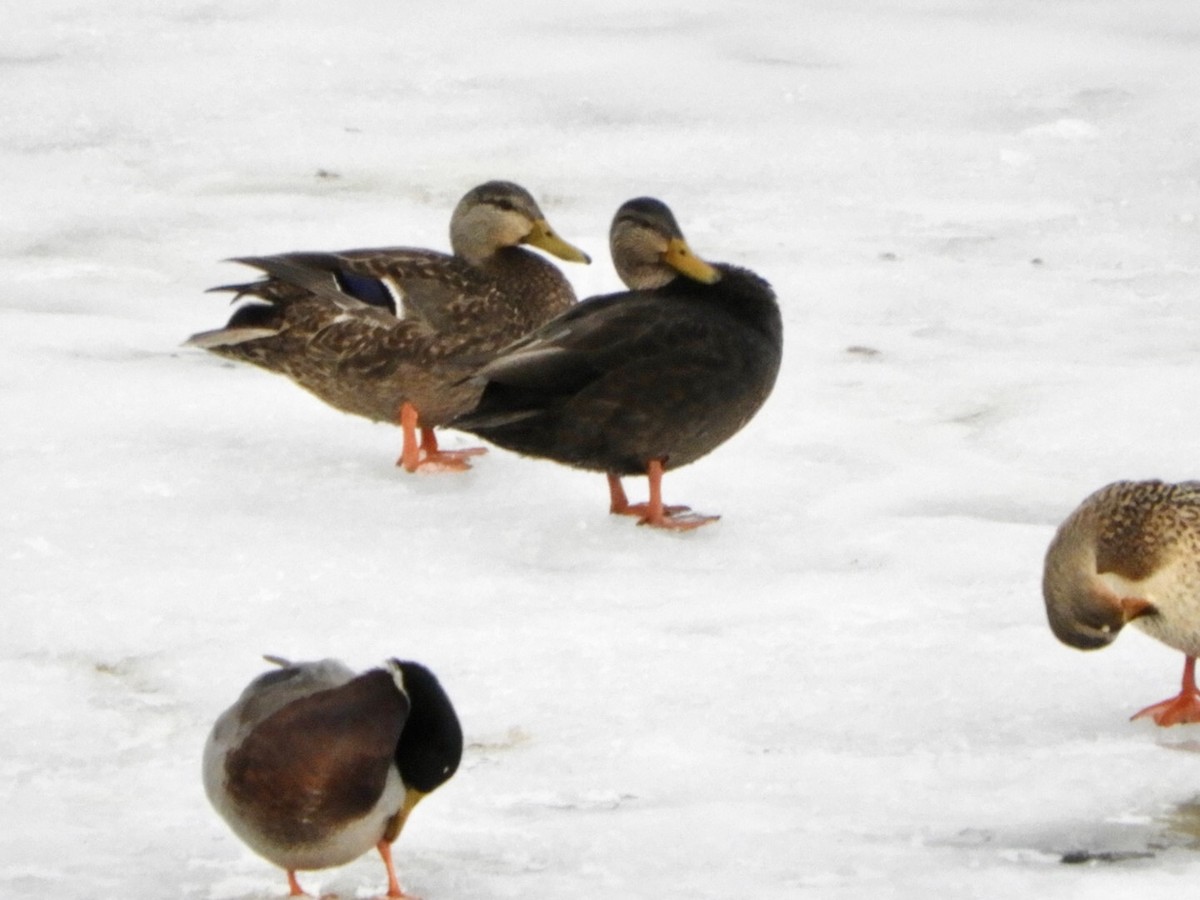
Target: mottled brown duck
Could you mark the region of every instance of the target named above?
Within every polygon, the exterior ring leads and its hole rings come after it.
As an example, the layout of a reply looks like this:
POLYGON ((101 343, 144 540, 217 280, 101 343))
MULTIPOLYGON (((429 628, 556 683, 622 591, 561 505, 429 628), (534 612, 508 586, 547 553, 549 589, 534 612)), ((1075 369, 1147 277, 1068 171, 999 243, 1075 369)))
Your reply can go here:
POLYGON ((387 869, 388 897, 404 897, 392 863, 391 847, 418 802, 453 776, 460 763, 463 746, 462 728, 450 701, 434 674, 417 662, 390 660, 381 667, 358 675, 337 660, 293 663, 268 656, 279 668, 255 678, 233 705, 216 720, 203 753, 203 780, 210 802, 238 836, 259 855, 286 870, 291 896, 303 895, 294 873, 343 865, 376 848, 387 869))
POLYGON ((536 247, 568 261, 589 262, 587 255, 558 237, 529 193, 517 185, 496 180, 475 188, 464 196, 452 214, 450 233, 453 255, 415 248, 364 249, 330 253, 302 252, 234 260, 265 272, 263 280, 212 289, 255 298, 237 309, 224 328, 193 335, 185 344, 282 374, 338 410, 403 427, 403 450, 397 463, 409 471, 468 469, 467 457, 483 450, 440 451, 434 429, 474 406, 479 390, 462 380, 465 373, 509 343, 575 304, 575 294, 556 266, 525 247, 536 247))
POLYGON ((1200 652, 1200 482, 1167 483, 1156 481, 1115 482, 1092 494, 1062 523, 1047 551, 1042 588, 1051 630, 1062 642, 1081 650, 1097 649, 1111 644, 1125 625, 1132 623, 1142 631, 1186 655, 1180 694, 1139 711, 1133 718, 1149 717, 1162 726, 1200 721, 1200 694, 1195 683, 1195 661, 1200 652))
POLYGON ((749 270, 726 264, 710 264, 693 255, 667 205, 649 197, 627 201, 617 212, 609 234, 613 263, 629 291, 587 299, 501 352, 472 376, 484 388, 477 408, 450 423, 511 451, 607 474, 612 513, 638 515, 642 524, 680 530, 695 528, 718 518, 663 504, 661 484, 664 472, 686 466, 715 449, 746 425, 765 402, 775 383, 782 352, 782 318, 771 286, 749 270), (649 501, 630 505, 619 479, 632 474, 649 477, 649 501))

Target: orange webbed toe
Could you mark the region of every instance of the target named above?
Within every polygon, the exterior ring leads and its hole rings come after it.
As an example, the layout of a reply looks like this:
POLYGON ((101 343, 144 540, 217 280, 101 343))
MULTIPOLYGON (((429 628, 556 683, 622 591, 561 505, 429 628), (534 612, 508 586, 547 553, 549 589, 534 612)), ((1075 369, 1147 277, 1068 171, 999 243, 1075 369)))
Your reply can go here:
POLYGON ((419 413, 411 403, 405 402, 400 409, 398 420, 403 430, 403 450, 395 464, 410 473, 419 472, 426 474, 468 471, 471 467, 469 458, 487 453, 487 447, 476 447, 453 450, 440 449, 434 428, 419 426, 419 413), (420 435, 418 444, 418 430, 420 435))
POLYGON ((1200 723, 1200 692, 1181 692, 1179 695, 1147 707, 1132 716, 1130 721, 1145 718, 1152 718, 1157 725, 1167 727, 1178 724, 1200 723))
POLYGON ((688 507, 666 507, 661 516, 656 517, 651 514, 646 515, 639 519, 637 524, 661 529, 679 531, 689 531, 720 520, 720 515, 708 515, 690 511, 688 507), (670 510, 682 510, 682 513, 675 513, 670 510))
POLYGON ((638 524, 661 529, 679 531, 689 531, 718 520, 720 516, 695 513, 687 505, 665 505, 662 500, 661 484, 664 470, 661 460, 651 460, 647 467, 650 492, 649 502, 633 504, 629 503, 618 476, 611 473, 607 475, 610 492, 610 514, 639 516, 638 524))

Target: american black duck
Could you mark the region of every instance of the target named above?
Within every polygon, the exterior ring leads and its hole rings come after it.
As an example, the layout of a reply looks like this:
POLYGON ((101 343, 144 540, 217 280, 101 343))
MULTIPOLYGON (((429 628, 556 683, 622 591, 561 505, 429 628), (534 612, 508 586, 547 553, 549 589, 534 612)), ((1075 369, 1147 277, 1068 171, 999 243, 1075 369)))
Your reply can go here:
POLYGON ((607 473, 612 513, 639 515, 642 525, 690 530, 718 518, 663 505, 661 487, 663 473, 700 459, 740 430, 762 406, 774 386, 781 359, 782 323, 774 293, 763 279, 742 267, 704 262, 691 252, 669 207, 654 198, 639 198, 625 203, 617 212, 610 231, 611 252, 617 272, 630 291, 586 299, 507 348, 475 372, 471 382, 483 387, 477 407, 449 423, 507 449, 584 469, 607 473), (649 476, 649 502, 629 504, 619 478, 637 473, 649 476))

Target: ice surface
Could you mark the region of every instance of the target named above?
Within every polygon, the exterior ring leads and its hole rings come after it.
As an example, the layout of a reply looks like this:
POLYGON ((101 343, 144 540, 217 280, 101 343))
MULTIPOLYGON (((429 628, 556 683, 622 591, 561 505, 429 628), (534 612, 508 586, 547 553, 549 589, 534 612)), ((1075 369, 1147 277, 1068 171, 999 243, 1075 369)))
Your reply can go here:
MULTIPOLYGON (((6 898, 270 898, 284 895, 283 876, 240 845, 204 802, 198 760, 209 725, 273 653, 370 665, 395 654, 431 664, 457 702, 470 744, 462 771, 415 815, 395 854, 404 885, 425 898, 1176 897, 1200 877, 1200 732, 1128 723, 1128 714, 1174 691, 1182 657, 1136 633, 1091 656, 1058 646, 1045 625, 1039 590, 1041 556, 1057 522, 1092 489, 1119 477, 1197 478, 1200 6, 1176 2, 646 2, 461 4, 43 0, 9 16, 0 38, 0 555, 0 715, 0 894, 6 898), (463 191, 489 177, 514 179, 533 190, 559 232, 599 260, 567 271, 583 295, 617 287, 605 250, 609 217, 624 199, 650 193, 670 203, 697 253, 753 267, 777 286, 787 327, 784 369, 773 399, 741 436, 666 482, 667 498, 724 518, 690 536, 657 534, 606 516, 603 478, 493 452, 464 477, 410 478, 393 467, 399 432, 335 413, 279 378, 177 346, 228 313, 207 287, 240 277, 224 257, 398 243, 445 248, 449 211, 463 191)), ((303 879, 310 888, 353 898, 383 889, 382 866, 369 859, 303 879)))

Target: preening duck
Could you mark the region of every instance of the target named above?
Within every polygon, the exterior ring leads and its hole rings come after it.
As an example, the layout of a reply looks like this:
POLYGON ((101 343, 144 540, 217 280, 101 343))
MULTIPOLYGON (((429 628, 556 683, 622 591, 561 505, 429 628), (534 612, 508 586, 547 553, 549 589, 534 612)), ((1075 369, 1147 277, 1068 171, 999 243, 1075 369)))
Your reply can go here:
POLYGON ((246 688, 236 703, 218 718, 208 738, 203 757, 203 782, 211 803, 239 837, 255 852, 286 870, 291 896, 302 895, 295 872, 344 865, 376 847, 388 871, 388 897, 404 897, 392 864, 391 847, 417 803, 455 774, 461 759, 464 736, 451 702, 432 671, 415 662, 390 660, 381 667, 358 675, 337 660, 294 663, 268 656, 279 668, 261 675, 246 688))
POLYGON ((1200 482, 1167 483, 1157 481, 1115 482, 1093 493, 1061 524, 1048 549, 1044 566, 1043 593, 1051 631, 1065 644, 1085 651, 1110 645, 1128 623, 1186 655, 1180 694, 1139 711, 1133 718, 1150 717, 1161 726, 1200 721, 1200 694, 1195 683, 1195 661, 1200 652, 1200 482))

